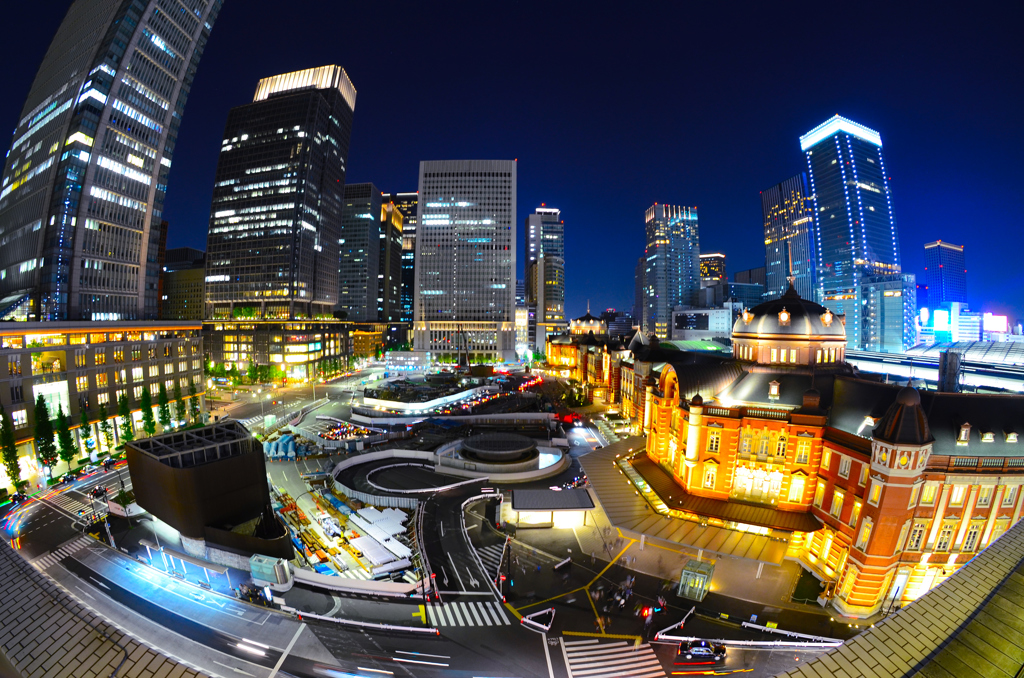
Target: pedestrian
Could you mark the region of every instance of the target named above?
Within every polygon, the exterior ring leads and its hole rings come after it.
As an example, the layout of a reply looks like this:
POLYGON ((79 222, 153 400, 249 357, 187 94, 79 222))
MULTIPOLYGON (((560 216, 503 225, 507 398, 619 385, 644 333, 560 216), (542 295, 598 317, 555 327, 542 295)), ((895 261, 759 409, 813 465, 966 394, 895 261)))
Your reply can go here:
POLYGON ((592 551, 591 554, 591 561, 592 565, 596 563, 596 557, 595 552, 592 551))

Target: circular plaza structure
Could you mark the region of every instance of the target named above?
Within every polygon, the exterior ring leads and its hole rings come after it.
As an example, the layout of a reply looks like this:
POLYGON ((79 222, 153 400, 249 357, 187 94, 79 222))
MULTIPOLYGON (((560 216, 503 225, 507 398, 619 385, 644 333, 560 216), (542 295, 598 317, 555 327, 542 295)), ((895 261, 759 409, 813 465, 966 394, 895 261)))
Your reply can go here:
POLYGON ((537 441, 528 437, 512 433, 486 433, 467 438, 462 442, 461 453, 464 457, 488 463, 509 463, 523 461, 537 456, 537 441))

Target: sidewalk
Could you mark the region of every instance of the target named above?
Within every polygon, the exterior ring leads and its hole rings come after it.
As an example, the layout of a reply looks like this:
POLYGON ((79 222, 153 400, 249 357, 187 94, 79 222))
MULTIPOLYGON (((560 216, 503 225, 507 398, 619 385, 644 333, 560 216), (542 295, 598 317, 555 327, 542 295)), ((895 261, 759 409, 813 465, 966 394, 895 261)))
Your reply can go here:
MULTIPOLYGON (((812 605, 791 602, 791 598, 802 569, 798 563, 788 560, 777 566, 765 565, 757 579, 758 562, 752 560, 728 557, 716 558, 705 555, 703 561, 715 564, 710 591, 702 603, 688 603, 684 598, 672 596, 676 605, 694 604, 745 621, 755 614, 762 623, 767 618, 779 623, 780 628, 816 635, 841 637, 880 620, 881 616, 865 620, 840 617, 835 611, 812 605)), ((621 532, 610 525, 603 511, 598 506, 587 516, 597 523, 571 529, 523 529, 517 531, 517 540, 549 553, 572 555, 575 562, 599 570, 614 557, 630 571, 673 582, 673 588, 678 583, 682 568, 688 560, 698 558, 696 553, 680 545, 658 539, 646 539, 641 551, 639 534, 621 532), (596 565, 591 565, 591 558, 596 559, 596 565)))

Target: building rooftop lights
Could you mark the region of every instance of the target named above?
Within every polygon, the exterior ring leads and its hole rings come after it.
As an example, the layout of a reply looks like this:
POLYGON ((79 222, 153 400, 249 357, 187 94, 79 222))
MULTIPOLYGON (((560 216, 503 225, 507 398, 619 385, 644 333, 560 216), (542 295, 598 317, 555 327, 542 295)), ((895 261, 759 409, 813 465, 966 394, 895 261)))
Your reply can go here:
POLYGON ((879 133, 851 120, 836 115, 810 131, 806 134, 800 137, 801 150, 806 151, 821 141, 839 132, 844 132, 880 147, 882 143, 879 133))

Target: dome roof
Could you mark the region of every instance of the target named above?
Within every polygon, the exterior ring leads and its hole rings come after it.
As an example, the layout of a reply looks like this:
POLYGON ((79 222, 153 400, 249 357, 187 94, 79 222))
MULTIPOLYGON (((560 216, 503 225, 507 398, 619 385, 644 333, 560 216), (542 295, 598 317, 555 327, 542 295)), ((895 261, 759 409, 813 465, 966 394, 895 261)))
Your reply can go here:
POLYGON ((894 444, 924 445, 934 441, 927 418, 921 406, 920 392, 913 388, 908 386, 901 389, 898 393, 896 399, 883 416, 872 433, 874 439, 894 444))
POLYGON ((812 301, 801 298, 791 283, 789 289, 782 297, 763 303, 742 313, 733 326, 733 336, 766 336, 789 335, 801 338, 819 337, 829 339, 845 340, 846 336, 843 318, 834 314, 823 306, 812 301))

